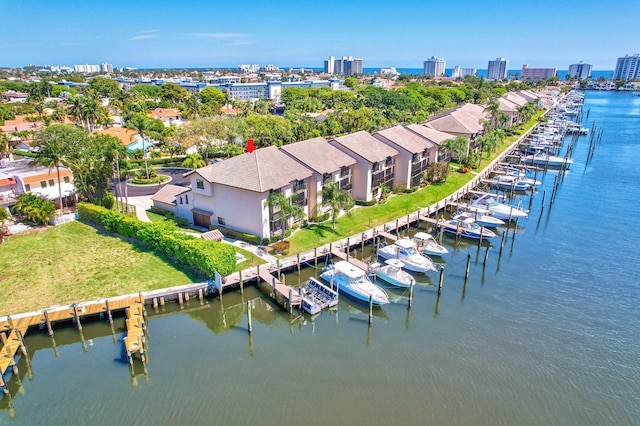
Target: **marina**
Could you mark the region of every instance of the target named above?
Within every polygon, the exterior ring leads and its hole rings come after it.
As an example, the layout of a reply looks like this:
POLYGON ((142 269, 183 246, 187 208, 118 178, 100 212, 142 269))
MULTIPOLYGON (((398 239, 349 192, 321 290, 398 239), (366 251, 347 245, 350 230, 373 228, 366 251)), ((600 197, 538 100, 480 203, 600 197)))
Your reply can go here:
POLYGON ((605 139, 593 149, 586 134, 574 145, 572 171, 544 170, 535 173, 542 183, 535 192, 514 195, 509 204, 528 206, 529 215, 497 227, 499 238, 489 246, 435 233, 451 210, 467 205, 482 177, 443 202, 358 235, 267 265, 230 275, 218 289, 209 283, 168 293, 141 294, 148 312, 143 331, 140 308, 140 294, 127 299, 46 310, 28 321, 19 316, 6 318, 0 325, 11 333, 4 346, 15 353, 21 349, 17 331, 35 327, 44 330, 26 334, 24 341, 29 354, 16 358, 17 373, 7 380, 8 395, 0 402, 0 419, 21 424, 34 424, 33 404, 48 404, 51 423, 78 422, 92 415, 121 422, 138 412, 144 422, 189 419, 193 423, 204 423, 214 409, 217 422, 295 422, 288 413, 300 404, 297 394, 315 400, 308 413, 319 417, 330 406, 342 422, 400 422, 404 424, 444 423, 507 424, 535 422, 577 424, 632 423, 640 416, 637 399, 640 374, 637 364, 639 331, 637 272, 629 267, 640 254, 615 225, 605 221, 611 210, 590 208, 593 200, 625 210, 638 197, 637 186, 623 171, 636 142, 615 143, 616 127, 606 127, 607 109, 619 94, 597 93, 590 107, 592 120, 600 120, 606 130, 605 139), (376 240, 418 236, 416 232, 433 233, 447 249, 437 270, 416 275, 414 290, 385 288, 391 302, 368 313, 366 306, 343 299, 315 317, 291 312, 291 307, 300 307, 299 289, 319 274, 328 253, 363 268, 375 260, 376 240), (71 402, 71 412, 59 402, 46 383, 68 383, 72 371, 99 385, 110 403, 98 404, 90 391, 97 386, 82 384, 85 391, 71 402), (133 362, 112 363, 125 335, 134 339, 150 358, 133 357, 133 362), (350 394, 368 395, 379 409, 373 414, 369 405, 346 404, 350 394), (250 404, 236 399, 234 395, 248 392, 263 396, 250 404), (587 249, 594 237, 605 244, 596 256, 587 249), (279 379, 302 376, 284 389, 277 386, 279 379), (159 403, 169 388, 174 399, 168 407, 159 403), (84 319, 106 316, 115 311, 113 321, 84 319), (593 185, 604 177, 613 188, 593 185), (247 316, 253 320, 253 332, 246 333, 247 316), (74 323, 75 327, 57 327, 58 322, 74 323), (174 365, 190 366, 176 371, 174 365), (271 409, 278 402, 283 410, 271 409), (632 191, 621 196, 623 187, 632 191))

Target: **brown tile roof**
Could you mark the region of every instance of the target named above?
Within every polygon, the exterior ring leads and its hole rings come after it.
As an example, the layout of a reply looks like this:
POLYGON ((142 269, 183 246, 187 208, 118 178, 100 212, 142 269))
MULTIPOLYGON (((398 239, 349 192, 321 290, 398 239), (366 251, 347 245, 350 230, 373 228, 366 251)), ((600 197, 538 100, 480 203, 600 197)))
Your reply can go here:
POLYGON ((154 117, 176 117, 181 115, 181 113, 179 109, 175 108, 155 108, 150 114, 154 117))
POLYGON ((438 145, 442 144, 446 140, 454 139, 456 137, 454 135, 431 128, 421 124, 412 124, 407 126, 408 129, 418 134, 432 142, 438 145))
POLYGON ((201 236, 203 239, 208 240, 221 242, 224 238, 224 236, 221 231, 217 230, 219 229, 215 229, 210 231, 202 233, 201 236))
POLYGON ((505 98, 501 97, 496 99, 499 104, 500 110, 500 111, 507 112, 513 112, 517 111, 517 109, 518 105, 511 101, 505 98))
POLYGON ((151 196, 151 200, 160 202, 166 204, 176 204, 176 197, 186 192, 190 191, 190 188, 176 185, 166 184, 159 190, 151 196))
POLYGON ((503 95, 503 98, 512 102, 520 106, 527 104, 528 100, 522 96, 515 92, 510 92, 503 95))
POLYGON ((321 137, 314 138, 286 145, 280 148, 285 152, 310 168, 320 174, 328 173, 332 173, 344 166, 349 166, 355 164, 356 160, 333 146, 325 139, 321 137))
POLYGON ((196 170, 191 173, 197 173, 209 182, 220 184, 261 193, 274 189, 278 189, 287 185, 292 181, 305 179, 311 176, 311 171, 273 145, 265 148, 258 149, 251 153, 246 153, 196 170))
POLYGON ((484 130, 477 117, 464 111, 454 111, 428 121, 423 124, 435 129, 449 133, 464 134, 473 134, 478 133, 484 130))
POLYGON ((138 133, 137 131, 132 129, 124 128, 111 127, 106 129, 101 130, 97 130, 93 133, 100 134, 105 134, 114 137, 118 138, 121 142, 125 146, 135 142, 135 137, 138 133))
POLYGON ((373 136, 380 139, 385 139, 413 154, 423 152, 425 149, 434 147, 435 144, 431 141, 416 133, 411 131, 400 125, 396 125, 396 126, 374 133, 373 136))
POLYGON ((350 151, 371 163, 379 162, 385 160, 386 158, 395 156, 399 154, 397 150, 389 146, 375 138, 372 135, 365 131, 361 131, 332 139, 336 143, 346 148, 350 151))

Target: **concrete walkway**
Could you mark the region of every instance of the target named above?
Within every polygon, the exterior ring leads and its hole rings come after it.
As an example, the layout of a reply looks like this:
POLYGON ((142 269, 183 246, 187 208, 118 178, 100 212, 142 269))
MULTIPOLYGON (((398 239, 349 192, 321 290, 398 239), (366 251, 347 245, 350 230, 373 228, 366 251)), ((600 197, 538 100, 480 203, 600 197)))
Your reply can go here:
POLYGON ((136 206, 136 215, 138 219, 143 222, 151 222, 146 213, 146 210, 152 206, 151 196, 141 196, 137 197, 128 197, 129 204, 136 206))

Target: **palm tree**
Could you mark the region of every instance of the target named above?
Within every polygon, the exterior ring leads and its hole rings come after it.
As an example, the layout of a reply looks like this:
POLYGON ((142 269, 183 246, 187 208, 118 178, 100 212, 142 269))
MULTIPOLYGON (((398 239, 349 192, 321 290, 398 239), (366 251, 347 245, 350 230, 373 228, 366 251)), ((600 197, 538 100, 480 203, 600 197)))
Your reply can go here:
POLYGON ((88 97, 84 99, 82 110, 82 117, 86 120, 88 131, 94 131, 94 125, 99 116, 100 112, 100 106, 94 98, 88 97))
POLYGON ((491 99, 485 108, 485 111, 489 113, 493 127, 496 127, 497 123, 497 117, 500 112, 500 106, 499 102, 495 99, 491 99))
POLYGON ((302 207, 293 205, 289 199, 280 191, 272 191, 269 195, 267 201, 268 206, 272 209, 274 213, 279 212, 279 220, 282 234, 281 235, 281 241, 284 241, 285 230, 289 218, 299 218, 302 214, 302 207))
POLYGON ((135 115, 127 121, 127 127, 133 129, 137 130, 140 136, 142 141, 143 150, 143 157, 145 165, 145 169, 146 179, 149 179, 149 172, 148 168, 146 151, 145 140, 145 133, 148 129, 147 122, 147 118, 142 115, 135 115))
POLYGON ((69 115, 78 123, 84 128, 84 112, 83 114, 84 107, 84 103, 82 98, 79 94, 71 97, 68 101, 69 109, 69 115))
POLYGON ((182 167, 187 168, 196 169, 202 167, 204 167, 206 164, 203 159, 201 155, 197 153, 193 153, 187 155, 181 165, 182 167))
POLYGON ((332 217, 332 229, 335 229, 337 217, 343 208, 350 203, 351 197, 348 191, 340 190, 338 184, 334 182, 326 184, 322 190, 322 204, 330 206, 332 210, 331 219, 332 217))
POLYGON ((445 149, 451 154, 455 154, 459 164, 463 165, 467 161, 469 146, 469 141, 466 137, 462 136, 455 137, 457 138, 446 140, 443 144, 445 149))
POLYGON ((34 143, 39 149, 31 164, 46 166, 51 170, 54 166, 56 169, 59 193, 60 209, 62 209, 62 192, 60 174, 60 167, 63 163, 66 151, 64 143, 68 141, 68 137, 70 133, 64 125, 52 125, 43 131, 38 133, 34 139, 34 143))

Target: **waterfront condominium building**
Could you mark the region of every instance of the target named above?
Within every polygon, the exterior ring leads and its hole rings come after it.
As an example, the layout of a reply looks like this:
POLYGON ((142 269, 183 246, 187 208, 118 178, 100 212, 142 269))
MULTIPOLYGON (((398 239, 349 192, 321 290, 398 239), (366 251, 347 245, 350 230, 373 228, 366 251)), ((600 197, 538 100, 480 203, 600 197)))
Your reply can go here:
POLYGON ((431 76, 440 76, 445 75, 445 68, 446 62, 444 59, 433 56, 425 61, 424 62, 424 75, 431 76))
POLYGON ((569 65, 567 76, 571 77, 576 78, 580 80, 588 79, 591 75, 592 71, 592 64, 585 64, 582 60, 577 64, 573 64, 569 65))
POLYGON ((341 74, 345 76, 350 76, 364 73, 363 72, 363 59, 355 59, 351 56, 344 56, 340 59, 336 59, 332 56, 327 60, 324 61, 324 72, 330 74, 336 75, 341 74))
POLYGON ((553 77, 556 75, 556 68, 529 68, 527 64, 523 64, 521 71, 521 80, 530 80, 537 81, 553 77))
POLYGON ((496 58, 496 60, 492 60, 488 61, 487 79, 499 81, 507 78, 508 71, 509 61, 504 58, 496 58))
POLYGON ((640 54, 635 54, 631 56, 627 55, 623 57, 618 58, 613 77, 614 80, 622 80, 627 81, 636 80, 640 79, 640 54))
POLYGON ((454 79, 463 78, 468 75, 471 76, 475 76, 477 70, 474 68, 461 68, 461 67, 457 65, 453 68, 451 78, 454 79))

